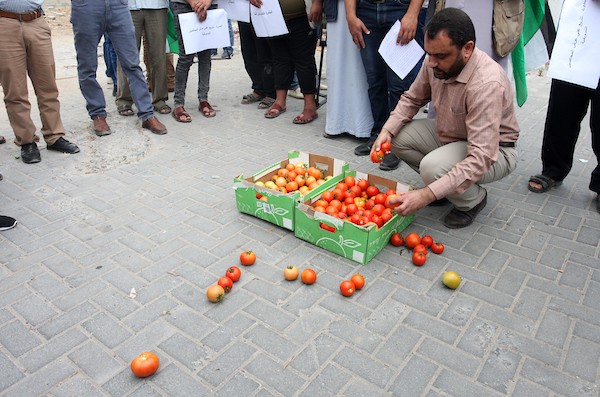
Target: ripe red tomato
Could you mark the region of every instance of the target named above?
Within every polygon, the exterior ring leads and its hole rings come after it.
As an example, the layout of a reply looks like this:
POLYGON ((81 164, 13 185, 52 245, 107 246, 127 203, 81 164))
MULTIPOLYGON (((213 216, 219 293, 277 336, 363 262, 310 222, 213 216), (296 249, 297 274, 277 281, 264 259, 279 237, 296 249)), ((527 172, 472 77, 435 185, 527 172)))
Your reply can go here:
POLYGON ((376 204, 380 204, 384 205, 387 197, 384 193, 378 193, 374 198, 376 204))
POLYGON ((426 261, 426 256, 424 253, 420 252, 415 252, 414 254, 413 252, 412 260, 413 264, 417 266, 422 266, 426 261))
POLYGON ((250 251, 245 251, 240 254, 240 261, 242 265, 246 266, 250 266, 254 264, 256 260, 256 255, 253 251, 249 250, 250 251))
POLYGON ((371 197, 373 197, 379 194, 379 189, 375 186, 372 185, 368 187, 366 191, 368 196, 371 197))
POLYGON ((383 220, 384 224, 390 220, 391 218, 392 220, 393 214, 390 212, 388 212, 384 211, 381 216, 382 220, 383 220))
POLYGON ((393 209, 400 205, 400 203, 399 202, 393 203, 390 201, 393 199, 395 199, 399 196, 394 194, 392 195, 388 195, 385 202, 385 207, 393 209))
POLYGON ((355 186, 356 182, 354 177, 352 176, 346 176, 344 180, 344 181, 348 188, 355 186))
POLYGON ((360 191, 364 191, 368 188, 369 184, 368 180, 364 179, 362 179, 357 182, 358 187, 362 190, 360 191))
POLYGON ((241 275, 241 270, 236 266, 232 266, 228 268, 226 272, 226 276, 231 279, 234 283, 238 281, 240 279, 241 275))
POLYGON ((426 256, 427 252, 427 248, 423 244, 419 244, 414 247, 413 252, 423 252, 426 256))
POLYGON ((377 151, 373 150, 370 154, 371 161, 374 163, 379 163, 383 160, 385 153, 381 150, 377 151))
POLYGON ((396 191, 394 189, 390 189, 386 191, 385 194, 389 196, 390 195, 395 195, 396 193, 396 191))
POLYGON ((358 211, 358 207, 353 203, 346 205, 346 212, 349 216, 353 215, 358 211))
POLYGON ((389 142, 385 142, 381 144, 380 149, 385 153, 387 153, 391 151, 391 143, 389 142))
POLYGON ((377 215, 373 215, 371 218, 371 221, 376 224, 378 228, 382 227, 384 223, 383 219, 381 216, 377 215))
POLYGON ((135 376, 142 378, 150 376, 154 374, 157 370, 159 366, 160 360, 154 353, 150 352, 144 352, 132 360, 130 367, 135 376))
POLYGON ((404 243, 404 241, 401 234, 399 233, 395 233, 391 235, 390 239, 390 243, 394 246, 402 246, 404 243))
POLYGON ((330 202, 332 201, 334 197, 333 196, 333 192, 331 191, 327 191, 322 193, 321 198, 322 199, 329 203, 330 202))
POLYGON ((362 193, 362 189, 357 185, 355 185, 351 187, 350 186, 349 191, 355 195, 355 197, 359 197, 362 193))
POLYGON ((432 252, 436 254, 440 254, 443 253, 444 249, 444 245, 440 243, 433 243, 433 244, 431 247, 432 252))
POLYGON ((405 244, 409 249, 413 249, 414 248, 419 244, 421 243, 421 239, 419 235, 418 234, 413 232, 413 233, 408 234, 405 238, 405 244))
POLYGON ((220 278, 219 277, 218 284, 224 289, 225 293, 226 293, 230 292, 233 286, 233 282, 229 277, 225 276, 224 276, 220 278))
POLYGON ((355 286, 353 282, 349 280, 345 280, 341 282, 340 287, 340 291, 342 295, 348 297, 353 295, 355 291, 355 286))
POLYGON ((426 235, 421 238, 421 244, 430 249, 433 243, 433 239, 430 235, 426 235))
POLYGON ((302 282, 308 285, 313 284, 316 282, 317 276, 316 272, 313 270, 309 268, 303 270, 301 274, 301 278, 302 282))
POLYGON ((365 280, 363 276, 360 274, 354 274, 351 278, 351 280, 350 280, 354 285, 356 290, 359 290, 363 288, 365 284, 365 280))

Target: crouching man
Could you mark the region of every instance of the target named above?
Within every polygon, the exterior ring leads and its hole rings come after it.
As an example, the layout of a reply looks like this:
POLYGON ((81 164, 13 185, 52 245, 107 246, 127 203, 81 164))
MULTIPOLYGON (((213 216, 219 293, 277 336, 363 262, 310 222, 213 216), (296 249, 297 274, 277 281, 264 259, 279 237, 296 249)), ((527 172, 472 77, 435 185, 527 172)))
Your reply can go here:
POLYGON ((428 55, 417 77, 408 91, 404 93, 375 142, 372 150, 379 150, 383 142, 391 142, 391 149, 393 153, 420 174, 426 186, 420 189, 401 194, 395 201, 401 204, 395 210, 403 215, 408 215, 432 203, 441 203, 447 199, 454 206, 443 221, 448 228, 461 228, 470 225, 487 203, 487 192, 481 185, 502 179, 515 169, 518 159, 516 143, 519 133, 513 102, 513 92, 505 71, 491 58, 475 46, 476 38, 473 23, 467 14, 455 8, 447 8, 437 13, 426 26, 424 46, 428 55), (436 113, 436 120, 425 119, 412 120, 422 106, 431 101, 436 113))

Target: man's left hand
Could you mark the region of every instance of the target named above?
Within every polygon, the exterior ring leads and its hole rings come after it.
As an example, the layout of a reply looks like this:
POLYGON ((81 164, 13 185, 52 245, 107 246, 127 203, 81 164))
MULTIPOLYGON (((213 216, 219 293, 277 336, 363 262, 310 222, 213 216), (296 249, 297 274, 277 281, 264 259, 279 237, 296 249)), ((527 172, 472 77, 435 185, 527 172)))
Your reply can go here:
POLYGON ((390 203, 401 203, 393 210, 403 216, 409 215, 426 206, 437 199, 429 187, 423 188, 407 192, 399 193, 397 197, 390 199, 390 203))

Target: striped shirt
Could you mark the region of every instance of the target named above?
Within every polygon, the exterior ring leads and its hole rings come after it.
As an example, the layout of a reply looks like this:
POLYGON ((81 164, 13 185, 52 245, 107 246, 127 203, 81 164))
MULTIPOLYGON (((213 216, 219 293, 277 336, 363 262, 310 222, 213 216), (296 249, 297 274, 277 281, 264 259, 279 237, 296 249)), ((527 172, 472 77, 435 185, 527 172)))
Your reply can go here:
POLYGON ((44 0, 0 0, 0 10, 20 14, 25 14, 36 10, 41 8, 44 0))
POLYGON ((426 59, 415 81, 403 95, 383 127, 395 136, 417 113, 421 107, 431 101, 436 113, 436 128, 439 139, 443 144, 459 141, 467 141, 467 157, 457 164, 445 175, 428 185, 438 200, 452 193, 460 194, 481 178, 499 157, 499 144, 516 142, 520 130, 517 122, 513 100, 514 94, 506 73, 499 65, 482 51, 476 48, 473 54, 459 75, 446 80, 436 78, 426 59))

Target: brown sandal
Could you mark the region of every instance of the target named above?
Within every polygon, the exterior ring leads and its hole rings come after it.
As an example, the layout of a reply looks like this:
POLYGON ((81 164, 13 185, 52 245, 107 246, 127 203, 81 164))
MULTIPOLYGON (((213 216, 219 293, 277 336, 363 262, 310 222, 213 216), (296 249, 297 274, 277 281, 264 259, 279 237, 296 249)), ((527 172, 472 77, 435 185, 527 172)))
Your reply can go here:
POLYGON ((265 118, 272 119, 276 118, 286 111, 286 108, 282 108, 279 104, 275 103, 274 103, 264 115, 265 118))
POLYGON ((206 101, 200 101, 199 109, 205 117, 210 118, 215 116, 216 112, 212 106, 206 101))
POLYGON ((171 107, 165 104, 165 105, 157 109, 154 109, 160 114, 167 114, 171 113, 171 107))
POLYGON ((177 121, 183 123, 188 123, 192 121, 191 117, 186 111, 183 105, 179 105, 181 106, 175 106, 175 107, 172 113, 173 117, 177 121))

